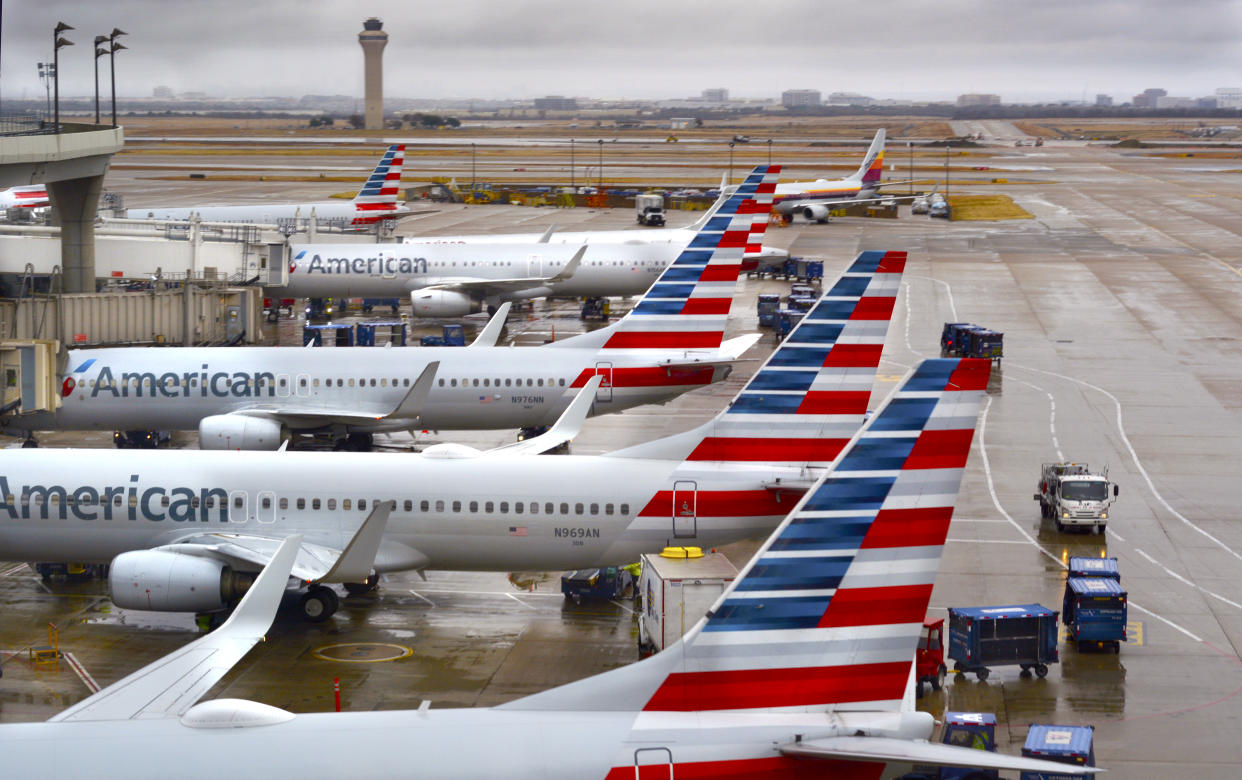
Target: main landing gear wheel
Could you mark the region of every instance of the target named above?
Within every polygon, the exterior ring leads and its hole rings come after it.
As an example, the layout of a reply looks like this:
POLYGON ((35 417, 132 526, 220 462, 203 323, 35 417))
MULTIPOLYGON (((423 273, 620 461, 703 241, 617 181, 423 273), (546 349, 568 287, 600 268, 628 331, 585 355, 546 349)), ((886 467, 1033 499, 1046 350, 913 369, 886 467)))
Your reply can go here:
POLYGON ((359 583, 345 583, 344 586, 347 592, 348 596, 353 597, 364 595, 373 592, 378 586, 378 575, 373 575, 363 582, 359 583))
POLYGON ((307 593, 303 595, 299 603, 299 609, 303 619, 313 623, 323 622, 329 618, 336 612, 339 605, 339 598, 333 590, 325 586, 317 585, 309 589, 307 593))
POLYGON ((1035 666, 1035 672, 1037 676, 1042 679, 1046 677, 1049 670, 1047 664, 1040 663, 1035 666))

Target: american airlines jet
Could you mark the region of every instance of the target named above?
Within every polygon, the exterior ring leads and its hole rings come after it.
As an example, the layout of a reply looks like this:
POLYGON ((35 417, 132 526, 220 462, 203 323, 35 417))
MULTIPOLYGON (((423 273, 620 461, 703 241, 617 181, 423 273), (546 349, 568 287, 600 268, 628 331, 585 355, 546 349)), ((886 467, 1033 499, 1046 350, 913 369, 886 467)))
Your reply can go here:
POLYGON ((342 448, 368 448, 374 432, 420 429, 536 428, 552 424, 594 374, 604 377, 593 406, 596 414, 670 400, 683 393, 722 379, 758 336, 723 338, 747 236, 765 227, 778 169, 760 166, 666 269, 627 316, 610 326, 534 348, 493 347, 503 320, 495 319, 473 345, 467 348, 309 349, 254 347, 120 348, 69 351, 59 411, 3 417, 9 431, 70 430, 198 430, 203 449, 276 449, 292 432, 332 434, 342 448), (432 362, 439 364, 434 377, 424 374, 432 362))
POLYGON ((21 208, 36 209, 49 207, 50 203, 45 184, 18 186, 0 190, 0 212, 9 208, 21 208))
MULTIPOLYGON (((598 456, 536 457, 443 444, 414 455, 339 453, 0 449, 0 560, 109 563, 113 601, 135 609, 208 612, 228 608, 286 535, 304 534, 294 575, 310 587, 301 598, 303 615, 321 621, 338 607, 335 592, 321 583, 346 582, 355 591, 374 583, 374 573, 422 569, 561 570, 624 563, 671 543, 715 546, 768 532, 785 514, 789 505, 838 454, 863 421, 905 261, 905 253, 863 253, 717 418, 688 431, 598 456), (365 528, 386 500, 396 502, 371 561, 349 574, 333 574, 329 562, 374 535, 365 528)), ((659 310, 638 313, 651 330, 634 332, 634 338, 662 334, 659 310)), ((684 308, 691 290, 666 291, 670 309, 684 308)), ((707 275, 719 266, 711 260, 696 272, 707 275)))
POLYGON ((927 360, 853 440, 833 469, 815 481, 708 612, 674 645, 644 661, 490 708, 432 708, 426 700, 417 710, 298 714, 257 702, 236 699, 198 700, 268 631, 298 550, 296 535, 280 544, 238 609, 222 627, 72 706, 46 723, 0 724, 6 771, 16 778, 62 777, 76 773, 88 748, 92 778, 192 778, 249 777, 260 771, 301 778, 484 778, 517 777, 619 780, 631 778, 895 778, 916 764, 1064 774, 1064 764, 931 742, 933 715, 914 711, 910 688, 912 661, 940 562, 990 369, 988 360, 927 360))
POLYGON ((886 132, 884 128, 879 128, 858 170, 847 178, 835 180, 819 179, 812 181, 787 182, 778 185, 774 209, 779 213, 787 216, 801 215, 809 221, 826 222, 832 209, 844 206, 891 201, 892 197, 878 195, 879 188, 905 182, 881 182, 886 132))
POLYGON ((353 226, 370 225, 384 219, 397 218, 411 212, 408 208, 397 203, 397 197, 403 165, 404 145, 398 144, 389 147, 357 195, 350 201, 286 204, 257 204, 228 206, 201 206, 170 208, 154 207, 127 209, 126 217, 130 219, 187 220, 194 216, 209 222, 243 222, 261 224, 273 224, 282 219, 309 219, 313 213, 318 220, 345 220, 345 224, 353 226))

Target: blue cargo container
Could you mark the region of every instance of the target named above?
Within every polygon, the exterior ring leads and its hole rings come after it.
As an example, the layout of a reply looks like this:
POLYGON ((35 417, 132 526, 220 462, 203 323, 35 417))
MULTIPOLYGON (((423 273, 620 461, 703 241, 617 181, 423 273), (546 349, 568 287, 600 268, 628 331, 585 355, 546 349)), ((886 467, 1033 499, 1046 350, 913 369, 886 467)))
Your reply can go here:
POLYGON ((778 342, 783 341, 802 319, 806 312, 795 311, 788 309, 781 309, 777 312, 776 323, 776 336, 778 342))
POLYGON ((1058 612, 1036 604, 949 608, 949 658, 955 662, 954 671, 959 674, 974 672, 979 680, 986 680, 991 666, 1018 665, 1024 675, 1033 670, 1041 678, 1047 675, 1048 664, 1058 662, 1057 631, 1058 612))
MULTIPOLYGON (((1093 727, 1088 726, 1032 725, 1022 751, 1022 756, 1082 767, 1095 767, 1093 747, 1093 727)), ((1021 780, 1086 780, 1094 775, 1075 773, 1068 767, 1066 773, 1021 772, 1021 780)))
POLYGON ((779 308, 780 298, 778 294, 769 294, 759 294, 757 305, 759 326, 764 327, 774 327, 776 323, 776 315, 779 308))
POLYGON ((999 361, 1003 356, 1003 334, 971 323, 945 323, 942 330, 941 341, 941 356, 984 358, 999 361))
POLYGON ((389 332, 389 337, 386 343, 390 343, 394 346, 406 346, 407 340, 407 324, 397 319, 396 321, 375 321, 356 324, 356 345, 361 346, 375 346, 377 330, 382 333, 386 327, 389 332))
POLYGON ((327 342, 335 346, 354 346, 354 339, 355 333, 352 325, 344 323, 329 323, 325 324, 308 324, 303 327, 303 345, 323 346, 327 342))
MULTIPOLYGON (((996 751, 995 737, 996 717, 991 713, 967 712, 945 712, 940 743, 944 744, 992 752, 996 751)), ((946 766, 942 767, 916 764, 912 772, 902 776, 898 780, 997 780, 998 772, 994 770, 965 767, 946 766)))
POLYGON ((1120 581, 1120 576, 1117 558, 1070 557, 1069 561, 1068 574, 1069 578, 1088 577, 1102 577, 1114 579, 1120 581))
POLYGON ((1082 651, 1097 643, 1116 653, 1120 653, 1120 646, 1126 639, 1127 609, 1127 594, 1118 581, 1107 577, 1072 577, 1067 580, 1063 601, 1062 619, 1066 627, 1068 640, 1077 642, 1078 649, 1082 651))

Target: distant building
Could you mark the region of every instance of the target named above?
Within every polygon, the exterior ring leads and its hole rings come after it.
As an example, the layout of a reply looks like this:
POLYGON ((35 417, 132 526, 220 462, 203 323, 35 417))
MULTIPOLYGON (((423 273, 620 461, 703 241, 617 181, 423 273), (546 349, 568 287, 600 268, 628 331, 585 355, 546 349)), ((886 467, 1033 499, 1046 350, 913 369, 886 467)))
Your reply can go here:
POLYGON ((1199 109, 1212 110, 1218 108, 1218 99, 1214 96, 1205 96, 1195 100, 1195 107, 1199 109))
POLYGON ((1219 88, 1215 90, 1216 104, 1218 108, 1242 108, 1242 88, 1219 88))
POLYGON ((173 99, 175 95, 174 91, 169 87, 165 86, 156 86, 153 91, 153 97, 157 99, 173 99))
POLYGON ((960 107, 1000 105, 1001 101, 1000 96, 995 94, 973 93, 959 95, 956 100, 956 105, 960 107))
POLYGON ((1095 105, 1098 107, 1111 107, 1114 103, 1113 99, 1110 95, 1104 94, 1096 94, 1095 105))
POLYGON ((795 108, 821 105, 821 92, 817 90, 807 89, 799 89, 795 90, 787 90, 781 93, 781 103, 786 108, 795 108))
POLYGON ((726 103, 729 99, 729 93, 727 89, 723 88, 711 88, 702 90, 701 99, 706 102, 721 103, 726 103))
POLYGON ((1187 97, 1173 96, 1156 96, 1154 107, 1158 109, 1192 109, 1198 107, 1196 99, 1187 97))
POLYGON ((1138 108, 1156 108, 1158 99, 1167 96, 1167 90, 1156 88, 1150 88, 1141 93, 1134 96, 1131 102, 1133 107, 1138 108))
POLYGON ((834 92, 829 94, 827 101, 828 105, 869 106, 875 102, 871 97, 851 92, 834 92))
POLYGON ((575 98, 560 96, 548 96, 534 99, 534 108, 538 110, 559 111, 578 111, 578 105, 575 98))

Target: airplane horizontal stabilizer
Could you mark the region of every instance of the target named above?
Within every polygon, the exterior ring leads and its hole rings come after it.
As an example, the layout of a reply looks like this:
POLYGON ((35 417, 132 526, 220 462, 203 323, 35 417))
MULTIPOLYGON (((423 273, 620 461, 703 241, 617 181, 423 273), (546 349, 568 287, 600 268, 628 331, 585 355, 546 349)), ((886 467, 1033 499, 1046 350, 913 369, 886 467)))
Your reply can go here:
POLYGON ((587 381, 554 425, 545 433, 526 440, 488 450, 482 454, 488 456, 501 455, 505 456, 518 454, 529 455, 545 452, 571 440, 578 434, 596 398, 596 392, 605 377, 601 374, 596 374, 587 381))
POLYGON ((959 766, 1027 772, 1039 772, 1063 776, 1070 774, 1094 774, 1107 770, 1087 767, 1070 767, 1065 764, 962 747, 896 738, 860 736, 842 736, 809 740, 781 745, 779 749, 782 754, 793 757, 811 759, 892 762, 942 766, 959 766))
POLYGON ((285 591, 294 561, 302 540, 301 534, 286 538, 226 622, 217 629, 113 684, 53 717, 49 721, 89 721, 176 717, 185 713, 261 639, 270 627, 285 591))

